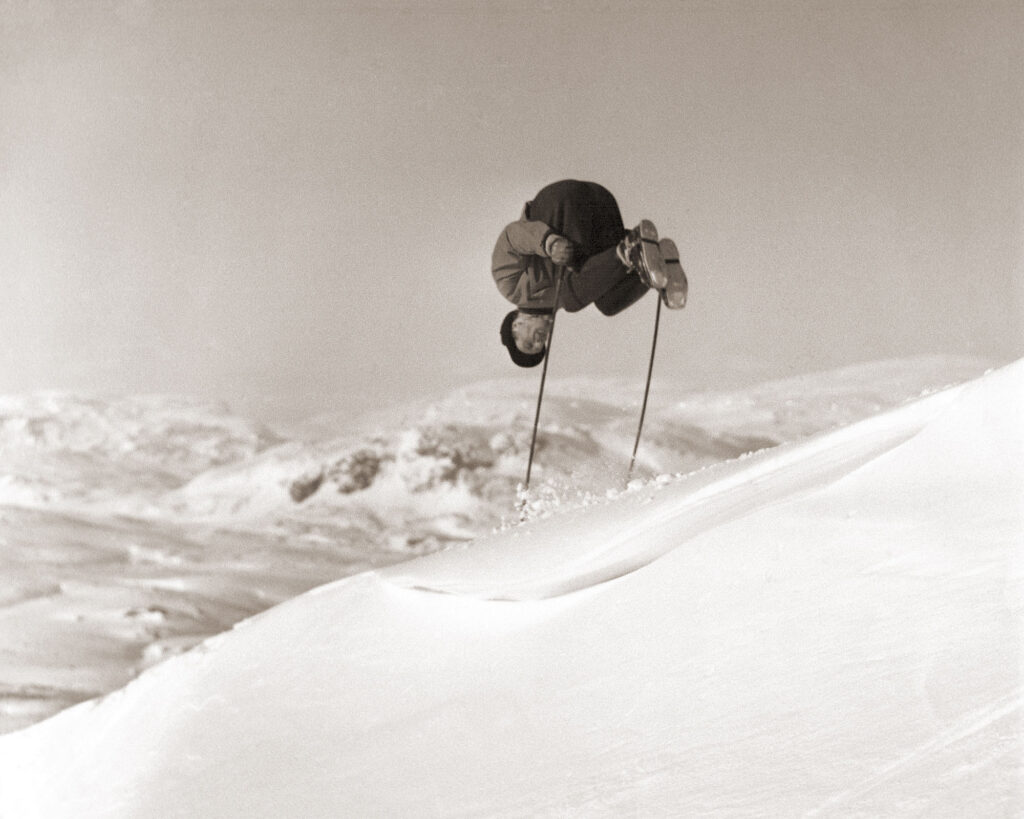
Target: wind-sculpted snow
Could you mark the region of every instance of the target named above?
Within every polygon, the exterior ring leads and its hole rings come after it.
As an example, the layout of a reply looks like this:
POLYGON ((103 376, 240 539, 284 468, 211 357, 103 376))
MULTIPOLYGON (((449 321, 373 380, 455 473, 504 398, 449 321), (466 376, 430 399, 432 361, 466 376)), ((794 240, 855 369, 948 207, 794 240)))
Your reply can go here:
MULTIPOLYGON (((981 370, 981 362, 927 359, 868 365, 725 393, 695 393, 663 377, 656 380, 635 478, 642 489, 624 493, 624 473, 635 434, 641 384, 584 378, 548 381, 531 491, 516 508, 535 407, 536 376, 471 385, 442 398, 382 411, 358 423, 349 418, 319 418, 285 437, 205 403, 167 396, 103 399, 51 394, 0 399, 0 651, 0 732, 29 724, 80 700, 104 693, 238 621, 321 583, 443 549, 490 549, 488 534, 517 528, 521 520, 599 516, 610 497, 643 506, 646 498, 672 505, 658 488, 694 470, 689 484, 726 481, 730 467, 708 472, 709 467, 871 415, 981 370)), ((543 589, 540 574, 517 587, 519 573, 507 571, 503 589, 476 589, 483 596, 549 595, 590 580, 566 574, 552 548, 543 589)), ((648 557, 597 549, 587 565, 594 578, 613 575, 648 557)))
POLYGON ((677 815, 754 816, 1013 816, 1024 810, 1022 639, 1024 490, 1024 361, 967 384, 835 430, 683 476, 660 478, 583 505, 549 509, 540 519, 391 568, 368 571, 310 591, 146 672, 123 690, 0 740, 0 815, 24 817, 433 816, 677 815))
POLYGON ((852 470, 917 434, 933 416, 957 399, 958 390, 950 390, 849 427, 802 442, 756 453, 749 458, 716 465, 673 481, 656 482, 612 497, 615 501, 569 511, 542 528, 545 548, 531 549, 524 545, 535 531, 523 526, 518 546, 523 560, 495 572, 495 563, 505 564, 507 545, 500 536, 473 543, 474 559, 468 567, 464 556, 453 549, 385 571, 384 576, 408 587, 500 600, 544 598, 574 591, 621 576, 652 562, 683 542, 730 519, 755 512, 762 504, 775 504, 852 470))

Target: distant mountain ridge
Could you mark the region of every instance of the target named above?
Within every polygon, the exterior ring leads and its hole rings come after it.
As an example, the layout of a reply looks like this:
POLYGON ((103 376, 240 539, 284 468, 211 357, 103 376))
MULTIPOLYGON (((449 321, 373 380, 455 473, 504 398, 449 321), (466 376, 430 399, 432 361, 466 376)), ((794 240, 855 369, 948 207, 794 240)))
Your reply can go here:
POLYGON ((20 396, 0 396, 0 502, 39 505, 140 495, 148 497, 171 489, 206 470, 227 463, 238 462, 281 442, 280 437, 264 426, 232 415, 226 405, 181 396, 147 395, 105 398, 58 392, 43 392, 20 396))
MULTIPOLYGON (((195 517, 318 518, 355 505, 393 517, 400 508, 415 518, 445 497, 491 527, 511 505, 525 469, 536 397, 536 379, 517 378, 476 383, 434 400, 385 409, 346 428, 344 416, 320 417, 289 438, 259 423, 233 415, 226 405, 180 396, 150 395, 104 398, 49 392, 0 398, 0 503, 30 506, 102 503, 121 507, 123 512, 195 517)), ((990 364, 980 359, 935 356, 858 365, 783 379, 740 390, 717 393, 688 391, 684 379, 656 378, 638 461, 639 477, 684 472, 851 422, 931 390, 977 376, 990 364)), ((575 377, 549 381, 541 418, 535 463, 535 484, 562 496, 619 488, 635 435, 642 385, 623 379, 575 377)))

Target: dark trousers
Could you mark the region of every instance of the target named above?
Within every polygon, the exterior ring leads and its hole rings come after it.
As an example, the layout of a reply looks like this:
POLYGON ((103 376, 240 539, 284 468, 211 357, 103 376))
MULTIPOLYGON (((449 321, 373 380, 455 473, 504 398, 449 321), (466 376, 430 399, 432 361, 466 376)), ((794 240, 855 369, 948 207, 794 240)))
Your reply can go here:
POLYGON ((563 307, 570 312, 575 312, 592 303, 605 315, 615 315, 638 301, 649 289, 636 273, 628 270, 617 258, 615 245, 607 250, 590 257, 578 270, 567 271, 563 286, 563 307))
POLYGON ((605 315, 613 315, 627 308, 641 298, 649 288, 617 258, 616 247, 626 232, 616 200, 609 191, 597 183, 572 180, 563 180, 544 187, 527 206, 527 218, 545 223, 557 233, 573 241, 578 249, 577 263, 565 272, 561 297, 562 305, 568 312, 575 312, 592 303, 605 315))

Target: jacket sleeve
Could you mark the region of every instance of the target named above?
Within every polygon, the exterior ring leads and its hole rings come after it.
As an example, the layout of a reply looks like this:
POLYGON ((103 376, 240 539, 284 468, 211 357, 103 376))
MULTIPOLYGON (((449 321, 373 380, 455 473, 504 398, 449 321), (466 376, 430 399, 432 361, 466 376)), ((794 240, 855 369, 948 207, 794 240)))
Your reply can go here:
POLYGON ((529 290, 527 257, 532 256, 546 257, 544 246, 545 241, 554 231, 543 222, 520 220, 509 224, 498 237, 492 256, 492 273, 499 291, 508 299, 514 303, 519 304, 529 299, 529 290))

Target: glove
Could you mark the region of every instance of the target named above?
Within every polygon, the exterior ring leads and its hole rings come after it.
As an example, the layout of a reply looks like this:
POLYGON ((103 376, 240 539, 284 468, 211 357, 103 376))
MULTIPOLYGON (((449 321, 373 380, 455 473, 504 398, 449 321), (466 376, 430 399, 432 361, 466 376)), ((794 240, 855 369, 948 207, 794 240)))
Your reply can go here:
POLYGON ((558 265, 569 265, 573 262, 576 251, 576 246, 572 241, 562 236, 555 234, 551 234, 545 241, 544 245, 545 251, 551 260, 558 265))

